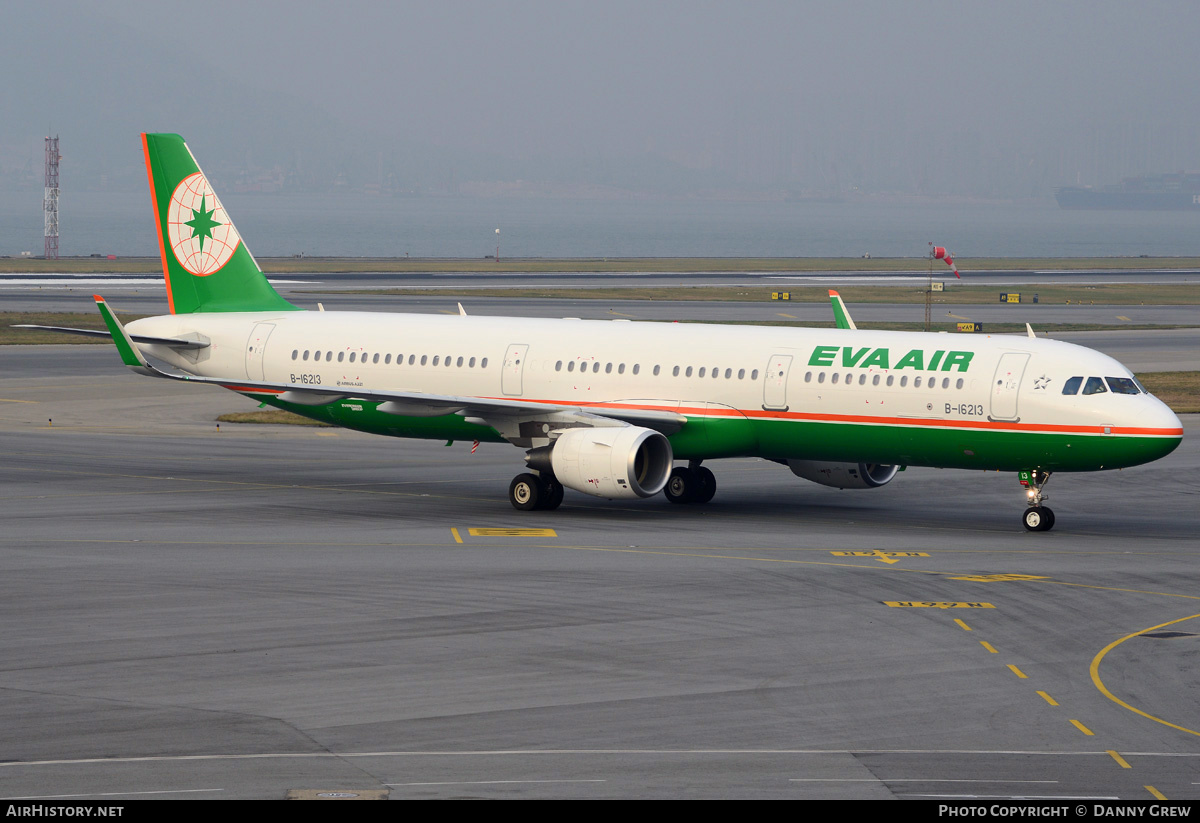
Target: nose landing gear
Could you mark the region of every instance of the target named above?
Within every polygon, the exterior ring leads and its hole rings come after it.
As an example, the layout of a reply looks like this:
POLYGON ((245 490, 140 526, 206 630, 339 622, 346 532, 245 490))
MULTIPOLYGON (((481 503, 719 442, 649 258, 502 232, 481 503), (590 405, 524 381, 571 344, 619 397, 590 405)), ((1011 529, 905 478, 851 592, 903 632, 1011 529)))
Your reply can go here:
POLYGON ((1019 477, 1021 484, 1027 488, 1026 494, 1029 507, 1025 510, 1022 520, 1024 527, 1030 531, 1048 531, 1053 528, 1055 521, 1053 510, 1041 504, 1047 497, 1042 491, 1050 476, 1049 472, 1039 470, 1021 471, 1019 477))

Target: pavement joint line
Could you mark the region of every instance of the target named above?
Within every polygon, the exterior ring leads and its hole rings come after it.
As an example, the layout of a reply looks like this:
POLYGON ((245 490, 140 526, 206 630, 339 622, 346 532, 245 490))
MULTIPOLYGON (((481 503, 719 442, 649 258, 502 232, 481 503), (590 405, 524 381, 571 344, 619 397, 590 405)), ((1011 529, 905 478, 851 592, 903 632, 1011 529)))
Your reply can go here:
POLYGON ((1070 719, 1069 722, 1085 735, 1090 736, 1094 736, 1094 732, 1092 731, 1082 723, 1075 719, 1070 719))
POLYGON ((63 799, 97 797, 123 797, 130 796, 218 792, 224 792, 223 788, 205 789, 152 790, 120 792, 111 792, 76 794, 20 796, 0 797, 0 800, 10 801, 41 800, 63 799))
POLYGON ((1113 642, 1097 653, 1090 664, 1089 671, 1093 683, 1102 694, 1119 705, 1139 715, 1177 730, 1200 737, 1200 732, 1175 724, 1136 708, 1115 696, 1102 681, 1099 675, 1099 667, 1105 656, 1113 649, 1130 639, 1166 627, 1200 617, 1199 613, 1167 622, 1132 633, 1113 642))
POLYGON ((1110 750, 1108 753, 1118 764, 1122 769, 1130 769, 1132 768, 1128 762, 1115 750, 1110 750))
MULTIPOLYGON (((666 755, 759 756, 800 755, 844 757, 848 755, 968 755, 991 756, 1001 755, 1067 757, 1109 756, 1107 751, 1087 750, 1042 751, 1032 750, 921 749, 532 749, 528 750, 442 750, 416 751, 286 752, 238 754, 166 755, 34 760, 0 762, 0 773, 10 769, 37 766, 85 765, 198 761, 230 761, 284 759, 324 759, 390 757, 410 758, 418 757, 563 756, 567 755, 590 756, 662 756, 666 755)), ((1177 757, 1200 758, 1200 752, 1128 752, 1139 757, 1177 757)))

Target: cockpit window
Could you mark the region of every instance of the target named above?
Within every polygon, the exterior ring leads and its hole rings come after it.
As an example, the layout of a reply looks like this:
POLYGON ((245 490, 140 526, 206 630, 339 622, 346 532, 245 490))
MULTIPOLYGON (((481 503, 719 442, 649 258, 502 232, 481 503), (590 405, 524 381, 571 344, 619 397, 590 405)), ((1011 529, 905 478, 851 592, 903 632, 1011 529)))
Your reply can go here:
POLYGON ((1122 377, 1105 377, 1111 391, 1115 393, 1122 394, 1136 395, 1140 393, 1138 387, 1133 379, 1122 377))
POLYGON ((1085 385, 1082 394, 1089 395, 1107 392, 1103 379, 1099 377, 1089 377, 1085 385))
POLYGON ((1142 393, 1149 395, 1150 393, 1142 383, 1135 377, 1133 379, 1135 383, 1142 393))
POLYGON ((1065 382, 1062 392, 1063 395, 1077 395, 1083 380, 1082 376, 1073 376, 1065 382))

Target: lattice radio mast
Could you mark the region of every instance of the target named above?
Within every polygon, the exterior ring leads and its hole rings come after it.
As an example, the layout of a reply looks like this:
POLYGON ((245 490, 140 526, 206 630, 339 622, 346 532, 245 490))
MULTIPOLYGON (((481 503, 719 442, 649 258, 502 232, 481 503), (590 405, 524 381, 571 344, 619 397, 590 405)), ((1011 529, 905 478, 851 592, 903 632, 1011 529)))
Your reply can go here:
POLYGON ((59 189, 59 136, 47 137, 45 139, 45 192, 44 197, 45 259, 59 259, 59 218, 58 211, 59 189))

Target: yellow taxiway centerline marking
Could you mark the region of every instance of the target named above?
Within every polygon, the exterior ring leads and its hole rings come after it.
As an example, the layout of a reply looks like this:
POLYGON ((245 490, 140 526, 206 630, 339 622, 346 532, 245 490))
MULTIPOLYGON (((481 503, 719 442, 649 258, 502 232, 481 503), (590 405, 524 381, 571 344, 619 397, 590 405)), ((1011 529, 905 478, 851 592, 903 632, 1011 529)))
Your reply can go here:
POLYGON ((1120 315, 1116 315, 1117 319, 1124 321, 1130 322, 1130 318, 1126 316, 1120 315))
POLYGON ((972 631, 972 629, 960 619, 955 618, 955 623, 959 625, 963 629, 966 631, 972 631))
POLYGON ((451 532, 456 543, 462 544, 464 542, 457 529, 452 527, 451 532))
POLYGON ((990 644, 986 641, 979 641, 984 648, 991 653, 995 654, 999 652, 990 644))
POLYGON ((1043 698, 1049 705, 1053 706, 1057 706, 1059 705, 1047 692, 1039 690, 1037 694, 1043 698))
POLYGON ((1108 750, 1107 753, 1119 764, 1121 768, 1127 769, 1131 769, 1130 764, 1117 752, 1113 750, 1108 750))
POLYGON ((1082 732, 1084 734, 1088 736, 1094 736, 1094 733, 1079 721, 1074 719, 1070 719, 1069 722, 1082 732))
POLYGON ((948 312, 947 315, 948 316, 959 320, 968 321, 972 320, 968 317, 961 316, 952 314, 948 312))
POLYGON ((1200 617, 1200 613, 1157 625, 1128 635, 1113 642, 1100 651, 1093 659, 1090 666, 1091 679, 1100 692, 1117 704, 1137 714, 1167 726, 1193 735, 1200 736, 1200 732, 1171 723, 1134 707, 1113 695, 1099 677, 1099 665, 1108 652, 1130 639, 1171 625, 1200 617))
POLYGON ((1022 679, 1028 679, 1028 676, 1021 671, 1016 665, 1012 664, 1008 664, 1007 667, 1017 676, 1022 679))
POLYGON ((1160 800, 1168 800, 1165 796, 1154 787, 1146 784, 1145 788, 1154 796, 1160 800))
POLYGON ((34 401, 15 399, 0 399, 0 402, 24 403, 27 404, 35 404, 40 401, 34 401))
POLYGON ((609 309, 610 314, 616 315, 621 317, 632 318, 637 319, 635 315, 626 314, 609 309))

